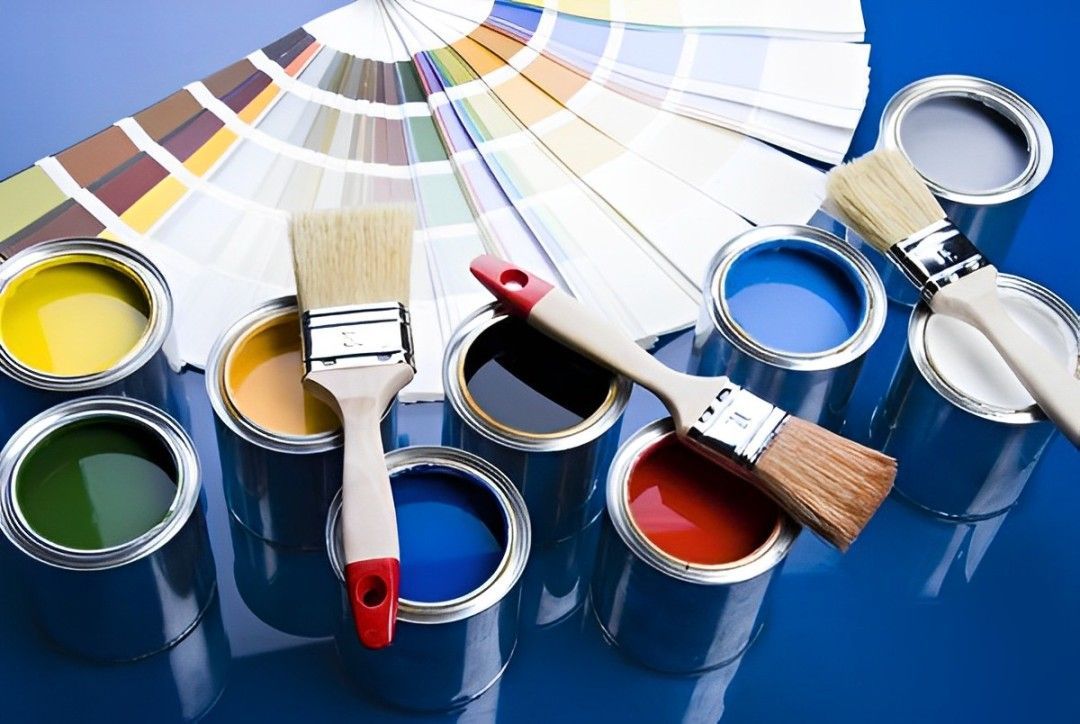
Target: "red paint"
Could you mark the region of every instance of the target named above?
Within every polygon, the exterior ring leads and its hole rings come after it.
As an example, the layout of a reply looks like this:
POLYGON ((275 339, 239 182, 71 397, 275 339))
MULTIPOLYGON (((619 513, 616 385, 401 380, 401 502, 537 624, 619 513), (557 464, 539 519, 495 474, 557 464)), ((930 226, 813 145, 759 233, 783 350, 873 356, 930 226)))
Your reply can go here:
POLYGON ((494 295, 500 300, 512 315, 527 319, 533 307, 554 288, 551 284, 503 260, 491 255, 483 255, 474 259, 470 266, 471 273, 494 295))
POLYGON ((777 505, 751 484, 686 447, 672 433, 643 451, 631 469, 628 484, 630 516, 646 538, 668 555, 690 564, 713 565, 731 563, 749 556, 766 542, 776 527, 780 513, 777 505))

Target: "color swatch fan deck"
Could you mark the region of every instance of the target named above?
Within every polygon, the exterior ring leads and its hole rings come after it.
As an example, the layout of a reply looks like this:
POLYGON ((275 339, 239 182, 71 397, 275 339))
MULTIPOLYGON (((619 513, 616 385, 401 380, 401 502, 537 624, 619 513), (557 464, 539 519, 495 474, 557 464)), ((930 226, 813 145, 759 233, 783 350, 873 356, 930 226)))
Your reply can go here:
POLYGON ((131 245, 147 254, 165 273, 175 298, 178 362, 201 368, 222 329, 258 304, 294 290, 286 224, 290 212, 388 202, 413 204, 418 212, 410 305, 418 371, 405 400, 440 399, 443 348, 460 320, 491 299, 468 272, 468 261, 482 253, 496 254, 555 281, 643 344, 693 323, 708 262, 720 243, 756 224, 807 222, 825 196, 821 166, 838 162, 845 154, 867 98, 869 49, 857 0, 774 0, 763 2, 596 0, 517 2, 482 0, 361 0, 322 16, 237 62, 0 183, 0 259, 48 238, 97 235, 131 245))

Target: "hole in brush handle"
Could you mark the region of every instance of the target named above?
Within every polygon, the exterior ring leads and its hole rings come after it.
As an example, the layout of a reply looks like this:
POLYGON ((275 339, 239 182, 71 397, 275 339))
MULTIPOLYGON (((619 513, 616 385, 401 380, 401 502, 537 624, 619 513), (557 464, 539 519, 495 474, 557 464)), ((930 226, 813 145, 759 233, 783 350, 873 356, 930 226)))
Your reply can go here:
POLYGON ((528 317, 533 307, 554 288, 550 283, 522 269, 491 255, 483 255, 473 260, 470 266, 471 273, 498 299, 503 303, 511 314, 524 318, 528 317))

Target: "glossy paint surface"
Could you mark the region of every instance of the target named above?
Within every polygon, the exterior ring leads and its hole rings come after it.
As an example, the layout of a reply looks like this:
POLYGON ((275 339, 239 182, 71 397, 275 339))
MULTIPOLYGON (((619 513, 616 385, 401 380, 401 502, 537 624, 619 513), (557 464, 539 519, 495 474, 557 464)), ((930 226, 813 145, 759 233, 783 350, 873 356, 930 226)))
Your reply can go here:
POLYGON ((33 370, 61 377, 69 377, 100 373, 113 368, 131 353, 147 330, 150 309, 147 294, 130 272, 94 257, 69 255, 30 266, 8 284, 0 298, 0 342, 15 359, 33 370))
POLYGON ((837 347, 849 339, 859 327, 864 311, 863 298, 852 279, 832 254, 815 250, 809 243, 789 240, 764 244, 747 251, 734 261, 724 280, 723 291, 733 319, 753 339, 765 347, 793 353, 818 353, 837 347))

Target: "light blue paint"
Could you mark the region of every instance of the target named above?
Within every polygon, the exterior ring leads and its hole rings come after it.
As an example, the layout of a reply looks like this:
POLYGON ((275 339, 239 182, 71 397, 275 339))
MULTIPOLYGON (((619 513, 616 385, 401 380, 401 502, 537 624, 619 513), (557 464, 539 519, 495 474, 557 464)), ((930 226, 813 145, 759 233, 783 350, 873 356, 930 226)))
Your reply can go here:
POLYGON ((841 345, 853 336, 858 329, 866 312, 866 296, 849 264, 836 254, 809 242, 794 239, 769 242, 747 250, 732 263, 725 276, 721 290, 734 321, 761 345, 779 351, 804 354, 823 352, 841 345))
POLYGON ((504 555, 507 534, 505 516, 494 495, 484 486, 464 473, 444 466, 424 465, 413 467, 392 476, 392 485, 397 513, 401 568, 400 597, 409 601, 429 603, 453 600, 474 591, 492 576, 504 555))

